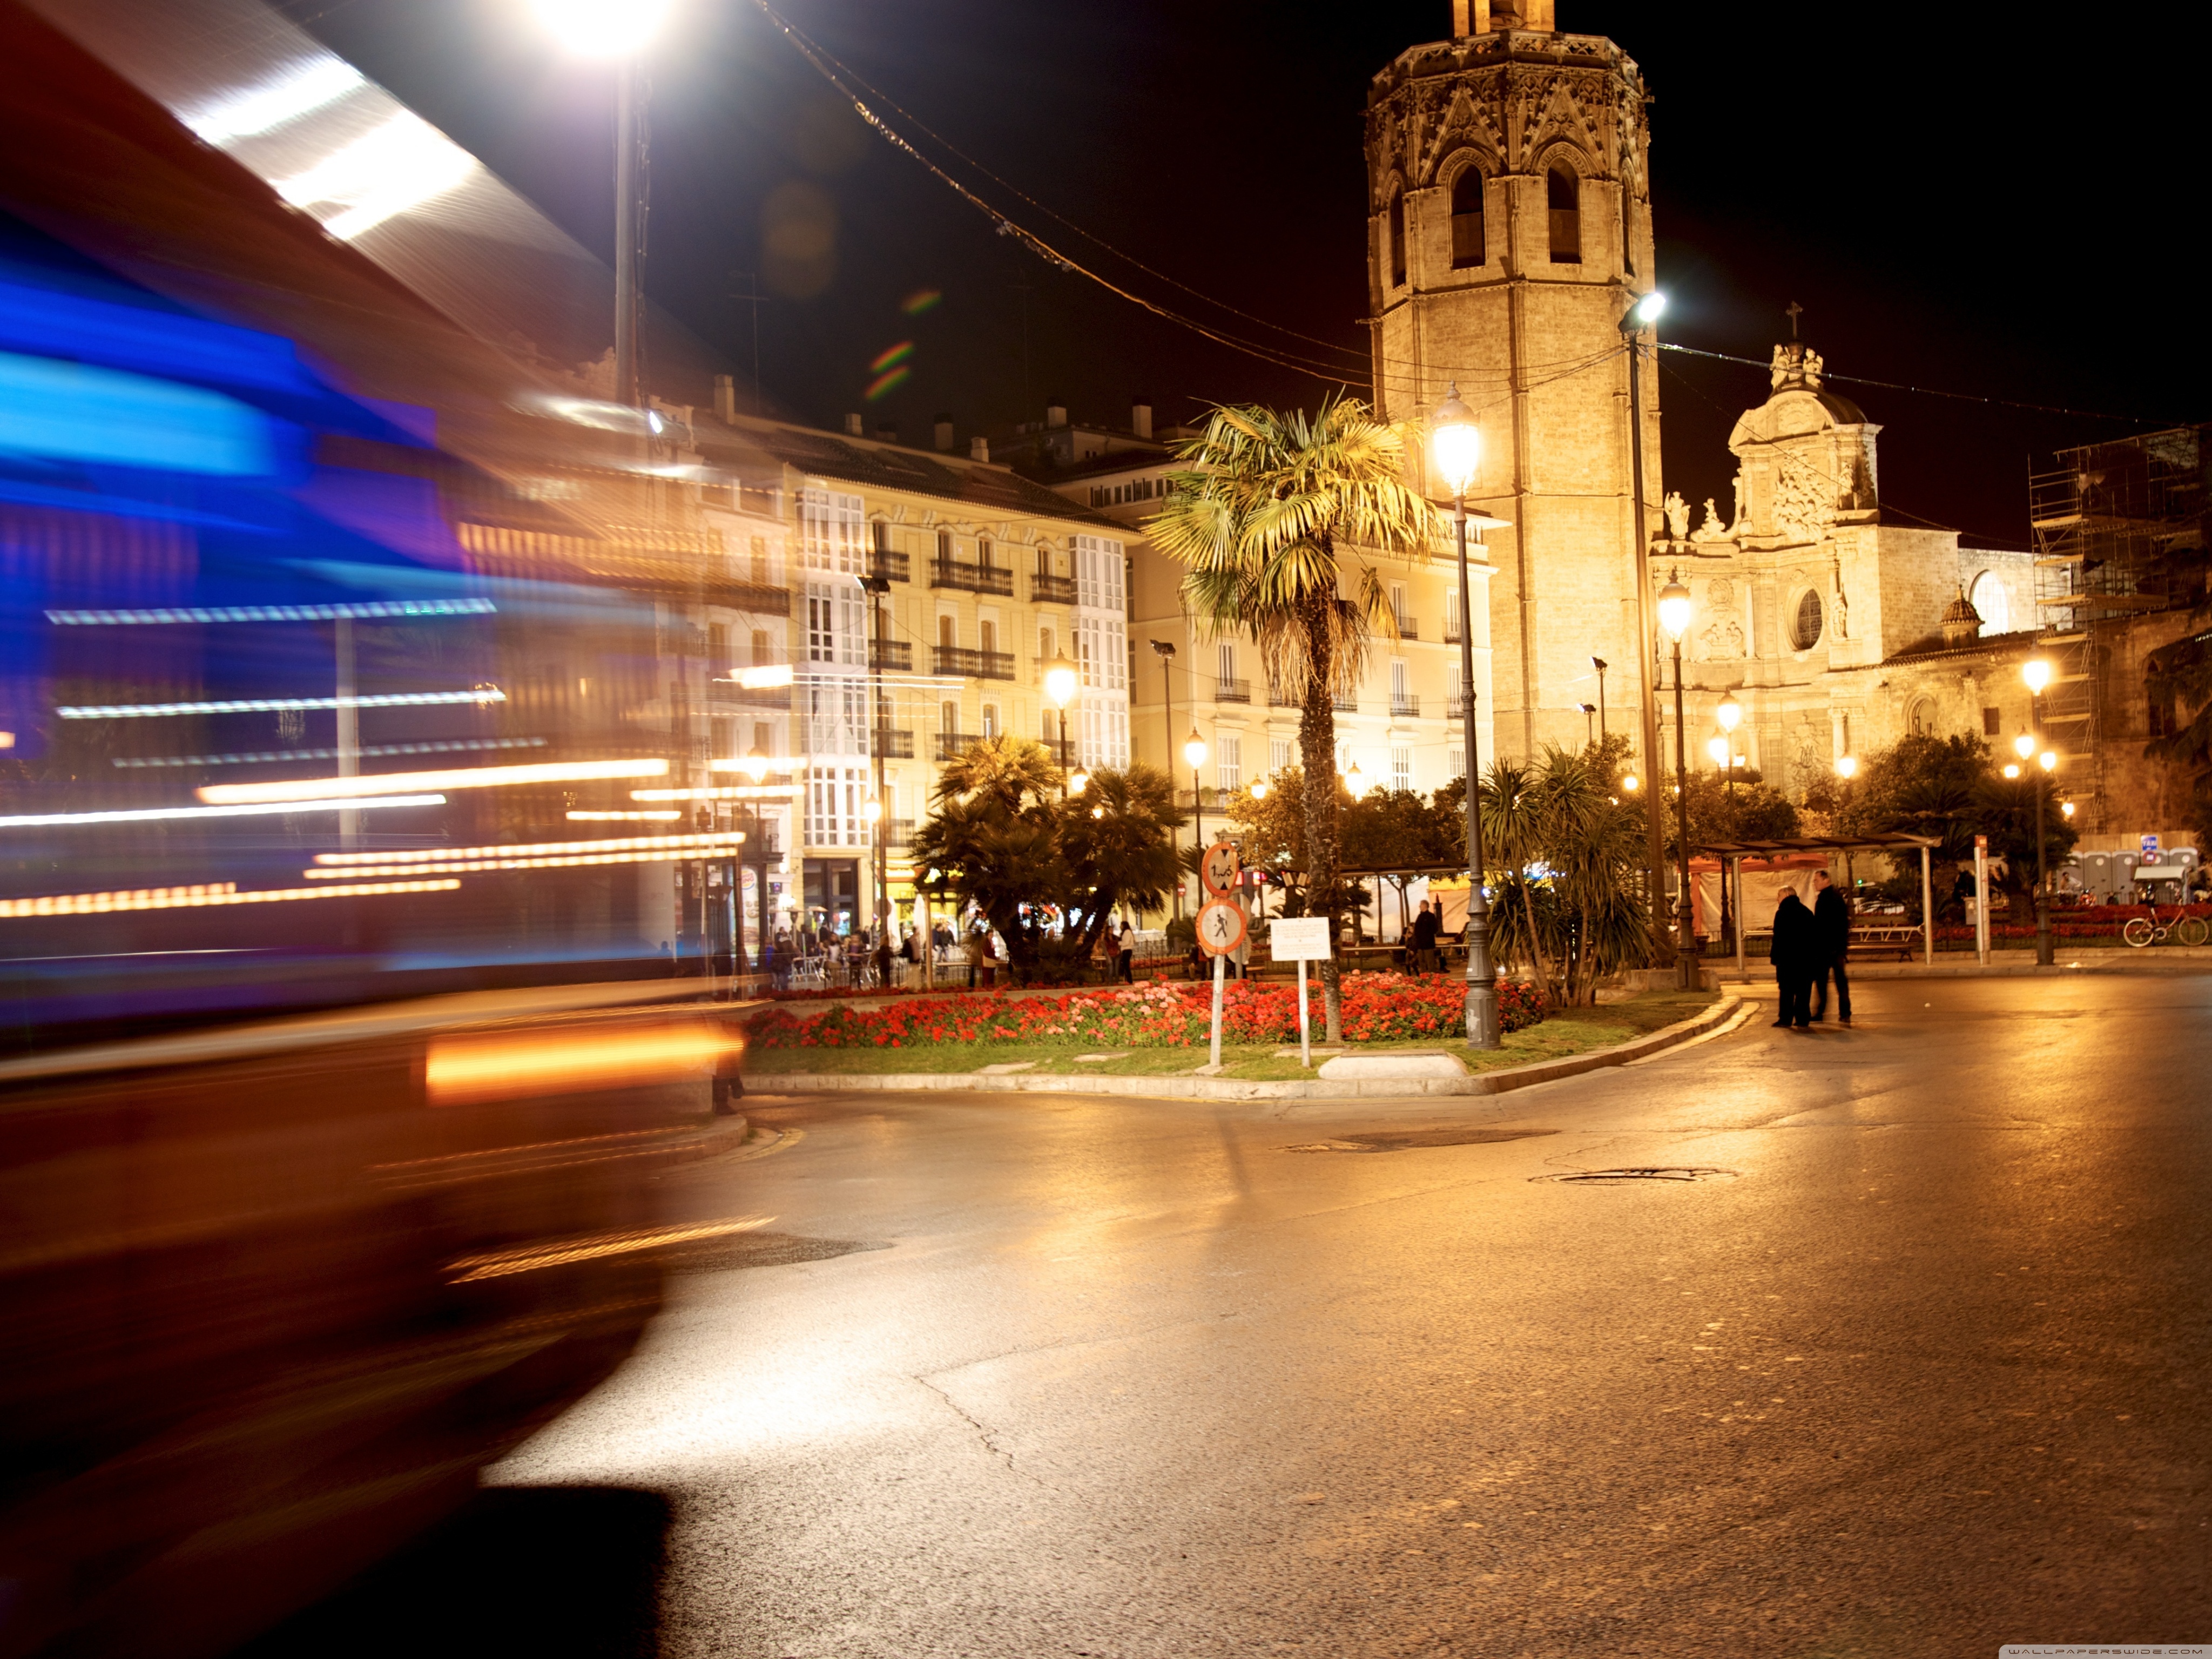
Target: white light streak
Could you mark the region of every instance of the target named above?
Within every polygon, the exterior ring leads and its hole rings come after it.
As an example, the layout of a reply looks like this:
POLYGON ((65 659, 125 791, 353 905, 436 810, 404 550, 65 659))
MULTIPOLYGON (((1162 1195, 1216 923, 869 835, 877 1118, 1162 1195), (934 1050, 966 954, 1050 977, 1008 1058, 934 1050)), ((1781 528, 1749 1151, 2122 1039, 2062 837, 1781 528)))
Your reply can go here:
POLYGON ((336 102, 368 84, 357 70, 337 57, 325 55, 296 64, 233 97, 180 118, 205 143, 227 149, 240 139, 258 136, 336 102))
MULTIPOLYGON (((632 800, 644 801, 744 799, 780 799, 795 798, 804 793, 804 786, 795 784, 781 786, 753 785, 658 789, 635 789, 629 792, 632 800)), ((722 769, 724 763, 715 763, 716 769, 722 769)))
POLYGON ((0 918, 38 917, 237 905, 453 890, 460 885, 457 878, 394 881, 375 881, 324 887, 240 891, 230 883, 0 900, 0 918))
MULTIPOLYGON (((231 764, 281 763, 336 758, 339 751, 334 748, 312 748, 283 750, 246 751, 224 754, 163 757, 114 757, 110 760, 112 767, 128 769, 191 768, 231 764)), ((354 752, 361 757, 538 748, 547 746, 544 737, 504 738, 434 740, 359 746, 354 752)))
POLYGON ((572 810, 564 814, 568 822, 672 822, 681 820, 684 815, 679 811, 592 811, 572 810))
POLYGON ((301 173, 272 182, 284 200, 304 210, 336 209, 332 213, 315 212, 328 234, 341 240, 351 240, 386 221, 458 187, 477 168, 475 159, 411 112, 401 110, 362 137, 336 151, 301 173))
POLYGON ((507 695, 497 688, 483 687, 465 691, 367 695, 342 699, 336 697, 226 700, 151 704, 63 706, 55 710, 58 718, 71 720, 141 718, 198 714, 366 708, 504 702, 507 695))
POLYGON ((795 670, 789 665, 756 666, 739 670, 729 676, 718 677, 718 683, 733 683, 744 689, 769 689, 787 687, 793 684, 795 670))
MULTIPOLYGON (((286 799, 270 802, 214 806, 125 809, 69 813, 0 816, 0 828, 63 826, 276 815, 294 812, 341 810, 338 802, 307 799, 286 799)), ((346 800, 343 810, 420 807, 445 804, 446 797, 439 793, 379 796, 346 800)))
POLYGON ((394 866, 432 861, 481 860, 520 857, 526 858, 635 851, 667 858, 733 845, 743 840, 743 832, 716 832, 683 836, 617 837, 561 842, 493 845, 459 848, 422 848, 393 851, 318 854, 313 862, 321 866, 394 866))
POLYGON ((485 598, 457 600, 373 601, 297 605, 258 605, 158 608, 133 610, 49 610, 45 613, 48 621, 58 625, 141 625, 276 622, 309 622, 351 618, 417 617, 490 614, 497 610, 494 602, 485 598))
POLYGON ((665 775, 669 767, 665 759, 647 758, 592 762, 532 763, 502 767, 481 767, 436 771, 205 786, 195 792, 202 800, 216 804, 290 799, 337 799, 386 793, 492 787, 539 783, 665 775))

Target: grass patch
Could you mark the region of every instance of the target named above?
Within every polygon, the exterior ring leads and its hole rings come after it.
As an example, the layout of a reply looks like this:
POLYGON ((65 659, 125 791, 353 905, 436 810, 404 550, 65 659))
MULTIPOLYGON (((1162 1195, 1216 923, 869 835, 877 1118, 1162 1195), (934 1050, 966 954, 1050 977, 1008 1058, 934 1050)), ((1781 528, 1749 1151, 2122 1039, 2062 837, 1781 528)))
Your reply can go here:
MULTIPOLYGON (((1103 1051, 1086 1043, 1047 1042, 1029 1043, 926 1044, 904 1048, 756 1049, 747 1055, 744 1069, 749 1079, 801 1073, 862 1075, 969 1073, 988 1066, 1028 1062, 1034 1073, 1048 1074, 1164 1077, 1190 1074, 1208 1062, 1208 1048, 1134 1048, 1110 1060, 1082 1063, 1077 1055, 1103 1051)), ((1717 1000, 1717 993, 1669 990, 1589 1008, 1560 1009, 1536 1027, 1505 1035, 1497 1054, 1474 1054, 1445 1038, 1353 1045, 1352 1051, 1364 1054, 1447 1049, 1460 1055, 1474 1071, 1489 1071, 1578 1054, 1622 1042, 1690 1018, 1717 1000)), ((1295 1054, 1277 1058, 1277 1045, 1224 1044, 1224 1076, 1249 1080, 1296 1080, 1314 1078, 1318 1071, 1302 1066, 1295 1054)))

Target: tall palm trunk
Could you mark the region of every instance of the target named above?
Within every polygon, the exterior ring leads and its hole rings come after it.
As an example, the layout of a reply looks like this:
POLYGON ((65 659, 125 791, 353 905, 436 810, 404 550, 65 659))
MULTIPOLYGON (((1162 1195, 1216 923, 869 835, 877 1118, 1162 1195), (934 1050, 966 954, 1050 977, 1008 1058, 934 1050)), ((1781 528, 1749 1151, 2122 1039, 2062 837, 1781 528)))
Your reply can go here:
POLYGON ((1520 896, 1528 929, 1534 981, 1540 997, 1548 1002, 1551 994, 1551 981, 1543 953, 1533 906, 1530 882, 1525 865, 1520 870, 1520 896))
POLYGON ((1333 640, 1328 611, 1335 596, 1316 592, 1301 599, 1298 608, 1307 640, 1307 677, 1303 690, 1300 729, 1309 912, 1317 900, 1328 921, 1331 951, 1320 969, 1325 1006, 1325 1041, 1332 1044, 1342 1042, 1340 974, 1336 949, 1341 912, 1339 873, 1339 822, 1334 741, 1333 640))

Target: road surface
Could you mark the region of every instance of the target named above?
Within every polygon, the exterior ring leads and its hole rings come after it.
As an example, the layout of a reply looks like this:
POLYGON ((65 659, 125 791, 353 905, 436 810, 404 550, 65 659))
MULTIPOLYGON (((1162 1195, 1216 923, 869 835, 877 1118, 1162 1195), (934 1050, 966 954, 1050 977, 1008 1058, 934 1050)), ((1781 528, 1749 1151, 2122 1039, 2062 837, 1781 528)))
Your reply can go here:
POLYGON ((617 1378, 499 1470, 501 1517, 392 1575, 380 1605, 437 1599, 463 1554, 485 1642, 535 1619, 541 1651, 818 1659, 1255 1655, 1989 1659, 2004 1641, 2212 1641, 2207 1361, 2212 1355, 2212 978, 1870 983, 1858 990, 1856 1028, 1796 1035, 1755 1024, 1642 1064, 1480 1102, 1243 1106, 1046 1096, 860 1095, 751 1103, 782 1142, 685 1176, 700 1215, 772 1214, 762 1232, 700 1249, 645 1349, 617 1378), (1524 1136, 1374 1150, 1346 1136, 1455 1129, 1524 1136), (1672 1178, 1562 1179, 1641 1167, 1672 1178))

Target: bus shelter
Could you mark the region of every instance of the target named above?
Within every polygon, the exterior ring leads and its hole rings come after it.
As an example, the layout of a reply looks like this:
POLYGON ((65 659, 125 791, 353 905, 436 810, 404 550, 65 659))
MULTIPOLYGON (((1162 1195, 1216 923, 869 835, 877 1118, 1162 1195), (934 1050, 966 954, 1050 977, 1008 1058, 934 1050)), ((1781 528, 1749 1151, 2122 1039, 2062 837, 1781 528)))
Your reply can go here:
POLYGON ((1923 957, 1928 965, 1933 966, 1935 943, 1931 849, 1939 844, 1937 838, 1899 833, 1851 836, 1808 836, 1706 842, 1693 848, 1693 854, 1718 860, 1735 920, 1735 958, 1739 976, 1747 972, 1744 917, 1744 863, 1754 860, 1768 868, 1812 854, 1878 853, 1896 860, 1917 851, 1922 887, 1923 957))

